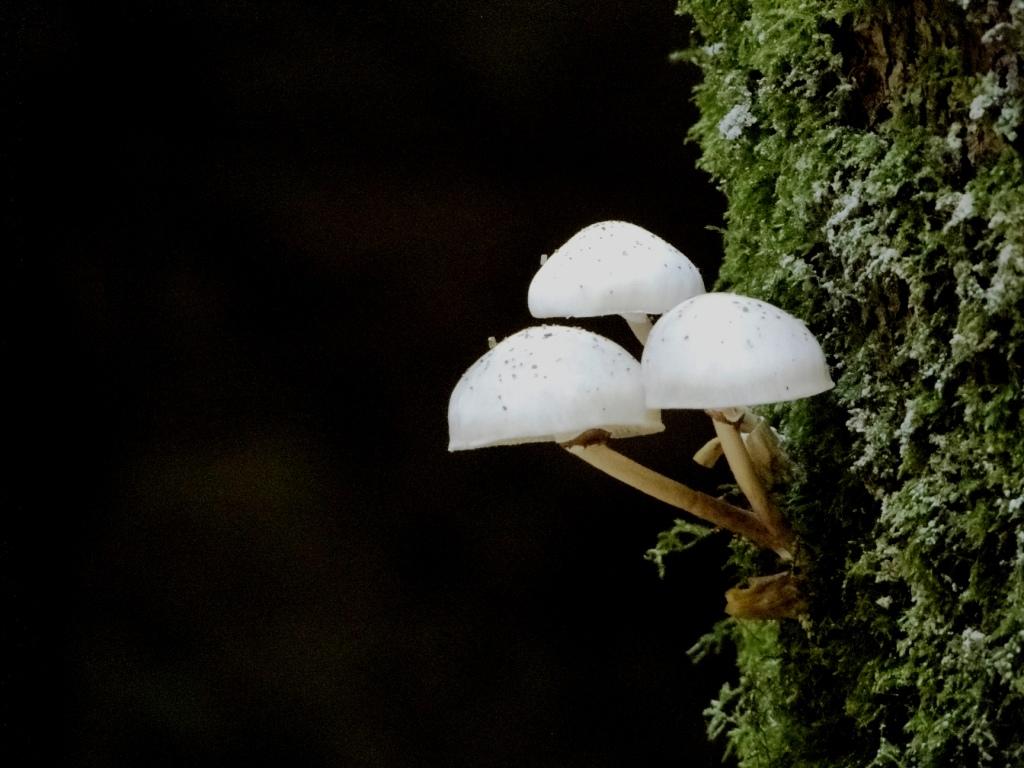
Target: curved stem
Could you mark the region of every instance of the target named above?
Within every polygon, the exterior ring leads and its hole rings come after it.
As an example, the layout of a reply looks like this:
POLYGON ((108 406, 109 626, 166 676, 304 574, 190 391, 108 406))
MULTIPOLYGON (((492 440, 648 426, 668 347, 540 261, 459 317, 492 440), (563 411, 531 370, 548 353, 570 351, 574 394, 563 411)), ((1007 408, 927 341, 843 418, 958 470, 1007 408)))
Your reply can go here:
POLYGON ((766 490, 755 470, 741 436, 739 424, 728 421, 721 413, 711 413, 712 421, 727 461, 739 487, 749 501, 754 514, 773 534, 779 540, 788 546, 792 541, 792 535, 786 522, 770 499, 766 490))
POLYGON ((723 455, 722 445, 720 439, 716 436, 703 445, 693 456, 693 461, 698 464, 707 468, 712 468, 723 455))
POLYGON ((643 313, 630 313, 621 315, 642 345, 646 345, 647 340, 652 326, 649 316, 643 313))
POLYGON ((738 413, 738 426, 741 432, 746 433, 751 433, 762 423, 763 419, 752 411, 746 408, 736 409, 738 413))
POLYGON ((758 476, 769 489, 782 477, 786 476, 790 469, 789 463, 782 449, 777 435, 764 419, 753 430, 743 435, 745 447, 758 476))
POLYGON ((746 511, 709 495, 692 489, 644 466, 602 444, 570 444, 562 447, 607 474, 646 494, 727 530, 746 537, 760 546, 778 550, 780 543, 767 527, 746 511))

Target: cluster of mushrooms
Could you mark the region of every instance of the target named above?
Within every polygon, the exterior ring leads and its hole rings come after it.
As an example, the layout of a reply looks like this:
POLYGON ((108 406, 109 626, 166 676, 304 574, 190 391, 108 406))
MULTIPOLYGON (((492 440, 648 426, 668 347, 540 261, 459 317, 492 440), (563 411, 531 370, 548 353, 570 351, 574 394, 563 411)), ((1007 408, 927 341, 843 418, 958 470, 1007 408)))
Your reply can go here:
MULTIPOLYGON (((647 494, 776 553, 784 561, 793 561, 795 537, 766 489, 771 466, 782 461, 774 431, 746 407, 808 397, 833 387, 821 346, 800 320, 769 303, 729 293, 706 293, 698 268, 676 248, 639 226, 620 221, 603 221, 582 229, 542 262, 529 288, 528 305, 534 318, 568 318, 621 315, 644 347, 641 362, 615 342, 583 329, 558 325, 532 326, 496 343, 462 375, 451 396, 448 413, 451 451, 533 442, 553 442, 607 474, 647 494), (746 509, 688 487, 634 461, 609 447, 608 440, 652 434, 664 430, 660 408, 702 409, 711 417, 716 435, 693 459, 709 467, 723 454, 750 509, 746 509), (661 315, 652 326, 650 315, 661 315)), ((728 590, 726 612, 740 618, 777 618, 801 614, 804 604, 790 569, 750 580, 749 587, 728 590)))

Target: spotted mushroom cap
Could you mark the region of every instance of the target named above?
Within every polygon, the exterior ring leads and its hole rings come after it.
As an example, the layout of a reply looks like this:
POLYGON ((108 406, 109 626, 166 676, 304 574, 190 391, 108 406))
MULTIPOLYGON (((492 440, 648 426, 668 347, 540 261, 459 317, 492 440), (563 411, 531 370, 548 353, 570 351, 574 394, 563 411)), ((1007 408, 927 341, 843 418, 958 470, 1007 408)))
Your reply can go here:
POLYGON ((664 430, 659 413, 645 407, 639 362, 618 344, 586 330, 561 326, 539 326, 523 330, 498 343, 471 366, 460 379, 451 395, 448 414, 451 451, 532 442, 566 442, 589 430, 602 428, 614 438, 648 434, 664 430))
POLYGON ((605 221, 590 225, 571 237, 542 264, 529 286, 528 303, 531 314, 536 317, 586 317, 632 313, 661 314, 689 297, 705 293, 704 284, 698 269, 688 258, 670 244, 639 226, 621 221, 605 221))
POLYGON ((766 302, 729 293, 710 293, 689 299, 662 316, 653 326, 641 360, 647 404, 651 407, 670 408, 715 409, 789 401, 820 393, 834 387, 821 346, 801 320, 766 302))

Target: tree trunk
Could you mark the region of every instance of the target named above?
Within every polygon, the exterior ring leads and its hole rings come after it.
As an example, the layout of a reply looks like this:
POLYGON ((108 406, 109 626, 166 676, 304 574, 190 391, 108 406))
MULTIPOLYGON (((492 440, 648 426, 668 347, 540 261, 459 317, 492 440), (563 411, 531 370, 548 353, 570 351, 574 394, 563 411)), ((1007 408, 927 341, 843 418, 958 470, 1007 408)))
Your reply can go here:
POLYGON ((702 116, 692 133, 702 147, 702 163, 728 198, 725 259, 718 286, 774 302, 803 318, 825 346, 838 385, 833 393, 767 410, 802 472, 786 490, 783 508, 801 541, 800 579, 810 610, 806 621, 753 624, 728 620, 715 631, 735 641, 741 676, 710 708, 712 732, 723 732, 744 766, 1024 765, 1024 389, 1022 383, 1024 332, 1024 92, 1020 79, 1024 40, 1024 1, 926 0, 883 2, 779 0, 682 0, 680 9, 694 20, 694 46, 684 55, 704 71, 697 97, 702 116))

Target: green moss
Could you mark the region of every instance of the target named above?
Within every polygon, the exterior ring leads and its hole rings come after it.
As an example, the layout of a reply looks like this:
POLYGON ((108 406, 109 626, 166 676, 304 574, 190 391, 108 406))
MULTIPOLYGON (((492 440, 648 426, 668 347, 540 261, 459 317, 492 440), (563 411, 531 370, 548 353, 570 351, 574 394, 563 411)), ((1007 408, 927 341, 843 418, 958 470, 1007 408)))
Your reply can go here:
MULTIPOLYGON (((701 116, 691 135, 702 149, 702 163, 729 200, 719 287, 767 299, 803 317, 823 342, 838 384, 833 393, 772 408, 768 412, 803 471, 786 489, 785 508, 803 543, 801 571, 812 606, 808 621, 750 626, 727 621, 717 632, 736 646, 741 678, 709 708, 711 733, 725 738, 743 766, 1024 765, 1024 436, 1022 372, 1024 333, 1024 167, 1021 156, 1024 115, 1024 3, 919 0, 907 3, 776 0, 681 0, 680 11, 693 18, 693 46, 682 56, 704 74, 696 96, 701 116)), ((739 567, 757 567, 746 555, 739 567)))
POLYGON ((715 532, 714 528, 681 519, 676 519, 672 528, 659 534, 656 545, 645 553, 645 558, 654 563, 658 571, 659 577, 664 578, 666 573, 666 566, 664 560, 669 554, 684 552, 697 544, 709 535, 715 532))

